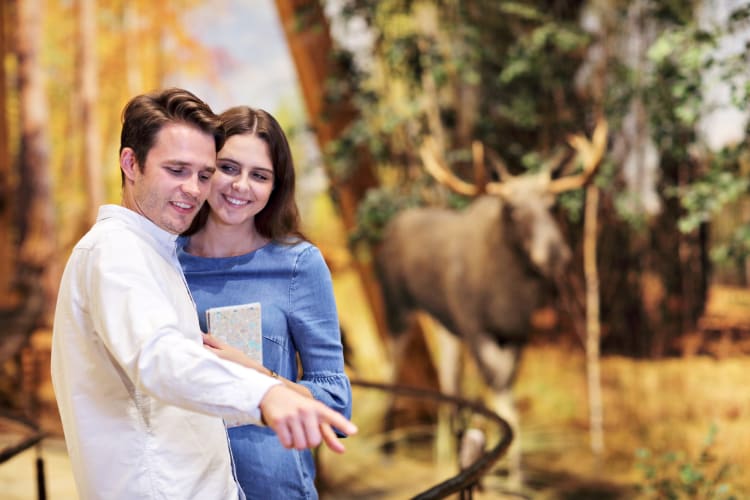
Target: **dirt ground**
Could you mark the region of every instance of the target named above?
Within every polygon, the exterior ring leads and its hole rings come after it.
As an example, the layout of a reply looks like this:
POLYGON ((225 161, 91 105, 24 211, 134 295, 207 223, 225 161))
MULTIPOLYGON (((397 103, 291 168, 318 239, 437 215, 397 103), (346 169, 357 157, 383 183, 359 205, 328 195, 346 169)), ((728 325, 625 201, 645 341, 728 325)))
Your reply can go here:
MULTIPOLYGON (((727 498, 730 493, 737 498, 750 498, 750 391, 747 381, 750 370, 750 356, 717 360, 706 357, 644 361, 615 357, 602 359, 602 382, 604 402, 605 451, 599 460, 593 455, 589 447, 587 394, 583 354, 580 347, 545 344, 531 345, 525 350, 515 392, 520 413, 525 487, 508 491, 504 473, 506 466, 502 458, 481 483, 483 490, 474 492, 474 499, 525 498, 545 500, 628 499, 653 498, 637 488, 650 484, 639 466, 638 450, 648 449, 656 458, 674 452, 678 463, 696 464, 712 424, 717 430, 709 464, 700 470, 710 476, 723 466, 731 466, 723 483, 729 488, 726 494, 710 496, 688 495, 679 498, 727 498)), ((430 422, 416 423, 385 433, 383 423, 389 399, 386 393, 354 386, 354 421, 361 427, 359 435, 346 439, 347 453, 339 456, 325 450, 319 451, 320 500, 385 500, 410 498, 457 473, 454 457, 446 463, 436 461, 432 445, 434 427, 430 422), (386 442, 394 445, 391 454, 383 452, 386 442)), ((24 500, 35 498, 33 467, 34 450, 30 450, 0 467, 0 497, 24 500)), ((61 440, 48 439, 44 447, 49 498, 74 498, 70 467, 61 440)), ((677 467, 657 466, 657 470, 674 484, 678 477, 677 467)), ((490 434, 488 445, 495 445, 497 437, 490 434)))
MULTIPOLYGON (((729 358, 720 361, 707 357, 642 361, 616 357, 603 358, 601 367, 604 404, 605 449, 601 457, 593 455, 589 443, 587 391, 583 353, 580 347, 544 344, 530 345, 525 351, 515 391, 516 399, 521 415, 521 430, 525 483, 523 488, 508 495, 503 472, 506 467, 502 459, 482 482, 483 490, 475 492, 474 498, 594 499, 657 498, 640 489, 654 483, 641 468, 647 462, 638 453, 650 452, 656 473, 671 485, 679 485, 679 464, 706 475, 708 482, 720 483, 738 499, 750 496, 750 391, 746 378, 750 370, 750 357, 729 358), (697 462, 713 425, 716 432, 708 462, 703 466, 697 462), (718 470, 726 465, 728 473, 720 482, 713 479, 718 470), (663 461, 664 455, 674 458, 674 464, 663 461)), ((441 466, 435 459, 430 439, 435 428, 430 423, 399 429, 385 435, 382 424, 388 400, 382 393, 355 387, 354 419, 362 429, 359 435, 348 439, 346 455, 338 456, 324 451, 320 453, 321 498, 329 500, 351 498, 374 499, 409 498, 458 472, 453 462, 441 466), (387 441, 397 443, 395 454, 384 454, 382 444, 387 441)))

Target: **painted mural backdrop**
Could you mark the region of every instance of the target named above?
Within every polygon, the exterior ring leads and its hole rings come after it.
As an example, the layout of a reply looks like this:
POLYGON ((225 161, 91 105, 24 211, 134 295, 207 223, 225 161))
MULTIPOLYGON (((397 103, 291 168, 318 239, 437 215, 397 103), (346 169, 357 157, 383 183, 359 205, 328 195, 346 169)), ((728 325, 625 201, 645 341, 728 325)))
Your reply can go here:
MULTIPOLYGON (((584 162, 571 160, 570 135, 591 135, 597 121, 609 126, 607 152, 592 184, 559 196, 551 212, 570 247, 572 267, 562 288, 549 291, 534 319, 514 390, 527 439, 524 454, 539 483, 554 490, 556 473, 590 486, 603 477, 607 487, 654 496, 675 492, 719 498, 750 492, 750 456, 739 444, 749 439, 750 398, 742 383, 750 351, 748 148, 748 53, 750 5, 740 0, 530 1, 202 0, 11 0, 0 4, 0 405, 29 413, 52 432, 60 432, 46 370, 51 319, 59 274, 72 245, 89 226, 100 203, 120 201, 117 156, 120 109, 132 95, 172 84, 193 90, 218 110, 242 102, 275 113, 292 137, 305 225, 332 269, 353 378, 385 380, 389 375, 388 334, 374 261, 389 219, 408 206, 438 206, 459 210, 471 203, 472 195, 453 193, 425 172, 421 147, 431 140, 439 161, 464 181, 481 183, 565 164, 574 175, 584 162), (700 455, 708 435, 711 453, 700 455)), ((437 388, 440 358, 429 321, 412 325, 411 365, 398 371, 398 382, 437 388)), ((362 404, 364 436, 379 434, 384 410, 362 404)), ((486 392, 466 356, 463 391, 478 399, 486 392)), ((416 409, 408 418, 432 423, 432 412, 416 409)), ((329 467, 321 475, 332 484, 345 484, 329 467)))

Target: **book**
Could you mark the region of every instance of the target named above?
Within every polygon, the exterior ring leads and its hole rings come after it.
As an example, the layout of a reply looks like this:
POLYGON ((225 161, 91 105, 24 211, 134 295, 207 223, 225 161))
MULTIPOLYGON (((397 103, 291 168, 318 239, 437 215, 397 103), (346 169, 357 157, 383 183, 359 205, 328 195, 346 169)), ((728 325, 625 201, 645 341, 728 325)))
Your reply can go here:
POLYGON ((262 364, 263 360, 262 351, 261 307, 259 302, 211 308, 206 310, 206 318, 209 333, 232 346, 241 350, 248 356, 262 364))
MULTIPOLYGON (((262 350, 261 310, 260 302, 211 308, 206 310, 206 318, 209 333, 222 340, 232 346, 243 351, 246 355, 262 364, 263 360, 262 350)), ((239 418, 224 418, 225 425, 229 428, 248 424, 253 422, 239 418)))

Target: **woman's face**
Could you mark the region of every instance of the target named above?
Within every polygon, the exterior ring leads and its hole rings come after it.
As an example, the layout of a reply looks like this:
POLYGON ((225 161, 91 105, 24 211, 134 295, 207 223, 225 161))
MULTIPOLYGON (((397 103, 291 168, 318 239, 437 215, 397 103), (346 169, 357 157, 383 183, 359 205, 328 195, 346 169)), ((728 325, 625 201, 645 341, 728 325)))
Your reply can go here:
POLYGON ((211 208, 212 216, 219 222, 230 225, 240 225, 254 220, 254 216, 266 206, 274 185, 274 170, 267 143, 255 135, 249 134, 240 134, 229 137, 217 156, 217 169, 211 181, 211 189, 207 200, 211 208))

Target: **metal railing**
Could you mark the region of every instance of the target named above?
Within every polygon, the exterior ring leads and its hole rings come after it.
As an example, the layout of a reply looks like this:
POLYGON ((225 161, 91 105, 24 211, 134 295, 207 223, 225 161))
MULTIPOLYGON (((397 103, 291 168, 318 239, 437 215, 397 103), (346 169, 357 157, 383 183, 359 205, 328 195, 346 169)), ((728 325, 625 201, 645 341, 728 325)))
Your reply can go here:
POLYGON ((353 379, 351 385, 369 389, 376 389, 396 395, 431 400, 442 403, 447 403, 455 406, 459 409, 467 409, 488 419, 498 425, 501 437, 496 444, 477 458, 474 462, 463 469, 458 474, 443 481, 412 497, 413 500, 428 500, 444 498, 455 493, 460 493, 462 498, 470 498, 472 490, 479 480, 507 450, 513 440, 513 433, 509 424, 494 412, 478 402, 444 394, 437 391, 394 384, 389 384, 353 379))

